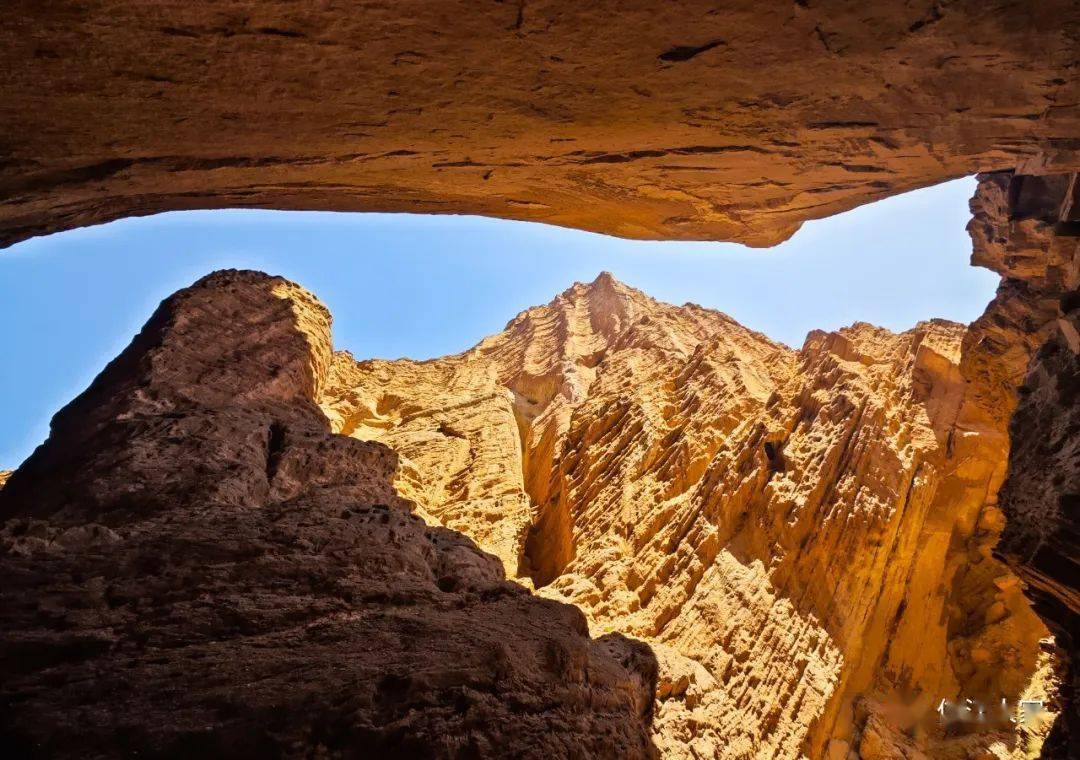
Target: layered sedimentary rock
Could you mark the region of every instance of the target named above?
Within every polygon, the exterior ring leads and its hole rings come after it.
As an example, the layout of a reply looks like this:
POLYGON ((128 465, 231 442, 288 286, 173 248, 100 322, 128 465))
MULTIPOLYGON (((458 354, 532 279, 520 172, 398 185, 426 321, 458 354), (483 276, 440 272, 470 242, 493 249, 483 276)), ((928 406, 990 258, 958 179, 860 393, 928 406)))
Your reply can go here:
POLYGON ((328 313, 308 292, 277 277, 232 271, 216 273, 165 301, 131 345, 54 420, 49 440, 0 489, 0 587, 1 743, 10 755, 52 757, 183 756, 248 757, 651 757, 649 730, 657 663, 647 646, 616 634, 590 639, 585 617, 572 606, 539 598, 506 579, 500 562, 458 532, 424 522, 391 486, 398 458, 387 446, 332 434, 316 403, 332 361, 328 313))
POLYGON ((1004 523, 995 498, 1006 468, 1008 408, 1000 408, 996 389, 965 378, 962 367, 995 367, 966 358, 973 346, 961 325, 930 321, 898 336, 862 323, 836 333, 815 333, 795 352, 707 308, 661 304, 603 274, 590 285, 576 285, 545 306, 524 311, 504 331, 462 354, 426 362, 358 361, 338 353, 320 400, 336 431, 390 445, 401 457, 398 486, 444 523, 467 534, 549 595, 584 609, 595 632, 619 631, 648 642, 660 661, 655 743, 670 757, 918 756, 1023 757, 1037 753, 1047 727, 984 723, 978 731, 944 731, 934 710, 942 699, 1014 704, 1024 696, 1054 704, 1048 634, 1025 600, 1020 581, 990 554, 1004 523))
POLYGON ((361 3, 230 0, 213 4, 119 0, 66 3, 8 1, 0 39, 2 148, 0 176, 0 243, 108 219, 175 209, 227 206, 472 213, 549 222, 634 237, 729 239, 763 246, 790 236, 800 223, 911 188, 978 171, 1018 168, 1029 173, 1077 168, 1080 103, 1077 76, 1080 9, 1073 0, 827 2, 816 0, 574 2, 570 0, 405 0, 361 3))
MULTIPOLYGON (((329 314, 309 293, 276 277, 230 272, 216 274, 165 302, 130 347, 54 419, 51 437, 1 489, 3 595, 5 738, 19 749, 45 754, 115 754, 122 740, 141 753, 297 753, 302 751, 555 756, 772 757, 1031 757, 1038 752, 1049 726, 992 721, 944 727, 934 709, 942 701, 1039 699, 1055 712, 1055 648, 1024 596, 1021 580, 990 554, 1006 522, 996 497, 1005 472, 1013 352, 999 301, 973 329, 935 320, 898 335, 861 323, 835 333, 812 332, 799 351, 778 344, 707 308, 662 304, 604 274, 514 318, 503 331, 462 354, 429 361, 362 361, 330 349, 329 314)), ((1064 403, 1056 390, 1033 392, 1032 429, 1069 424, 1049 415, 1064 403)), ((1019 479, 1044 453, 1028 443, 1014 455, 1014 492, 1031 493, 1019 479)), ((987 208, 1011 178, 984 177, 975 209, 987 208)), ((1058 569, 1044 567, 1036 588, 1069 599, 1058 569)), ((1066 551, 1068 532, 1057 531, 1052 549, 1066 551)))
MULTIPOLYGON (((841 503, 862 516, 861 497, 885 505, 847 542, 880 557, 871 537, 920 531, 911 578, 950 578, 951 588, 874 599, 874 610, 932 608, 945 598, 946 639, 979 639, 980 610, 1012 611, 1016 593, 1006 575, 995 592, 985 582, 1000 566, 982 558, 1005 522, 998 555, 1022 577, 1059 640, 1074 625, 1076 539, 1071 497, 1071 353, 1076 351, 1076 208, 1080 10, 1075 2, 723 3, 417 2, 347 4, 126 2, 44 3, 8 3, 0 48, 4 160, 0 161, 0 246, 53 230, 168 209, 231 206, 465 212, 544 221, 636 237, 734 239, 761 246, 787 237, 802 221, 972 170, 1008 169, 985 177, 973 209, 977 259, 1005 276, 996 301, 960 341, 958 381, 935 381, 933 394, 961 384, 952 435, 934 444, 947 423, 929 414, 905 433, 866 434, 900 463, 841 503), (1004 431, 1030 358, 1048 337, 1052 344, 1033 366, 1010 436, 1004 431), (998 515, 995 494, 1010 437, 1015 450, 998 515), (956 489, 961 506, 940 526, 937 497, 956 489), (908 479, 921 511, 895 495, 908 479)), ((335 359, 321 403, 342 433, 387 441, 406 460, 393 481, 431 519, 466 530, 518 574, 586 607, 595 626, 626 626, 661 641, 672 622, 642 611, 672 591, 651 589, 640 568, 657 569, 637 520, 660 499, 679 515, 701 509, 720 435, 680 411, 684 403, 764 420, 759 439, 766 462, 740 463, 768 495, 746 503, 729 496, 724 519, 790 510, 792 523, 736 530, 718 553, 707 539, 697 561, 734 554, 780 595, 809 584, 802 607, 827 634, 829 646, 808 671, 836 684, 806 697, 818 718, 750 711, 745 729, 680 718, 665 704, 662 723, 705 743, 743 731, 751 744, 768 734, 787 752, 802 731, 812 748, 836 739, 871 754, 905 740, 859 690, 888 669, 853 664, 847 647, 859 631, 880 628, 824 609, 802 548, 835 540, 806 530, 800 514, 848 493, 838 484, 819 502, 798 490, 811 480, 786 453, 802 428, 789 428, 793 388, 809 385, 834 354, 845 372, 862 366, 857 392, 843 386, 852 407, 907 421, 921 387, 912 368, 930 356, 919 341, 952 346, 936 326, 919 328, 927 337, 871 337, 861 328, 841 337, 871 361, 853 361, 836 335, 793 356, 739 344, 741 396, 717 401, 714 387, 700 380, 707 403, 660 379, 713 340, 713 315, 666 312, 655 336, 609 363, 613 343, 641 313, 641 301, 613 319, 566 320, 572 341, 538 317, 519 326, 540 336, 529 352, 497 338, 466 365, 456 359, 430 365, 384 365, 380 382, 401 387, 394 397, 369 392, 371 367, 335 359), (665 368, 629 393, 601 364, 665 368), (601 547, 619 562, 610 582, 583 563, 583 547, 601 547), (635 504, 620 520, 585 512, 594 501, 635 504), (882 391, 878 362, 891 365, 895 384, 882 391), (448 421, 428 427, 433 408, 448 421)), ((250 428, 267 420, 264 402, 223 412, 210 394, 180 418, 151 414, 95 397, 59 419, 56 439, 9 488, 27 519, 84 519, 97 509, 202 499, 234 506, 292 497, 291 471, 260 451, 293 427, 250 428)), ((997 649, 969 641, 950 654, 950 675, 923 677, 908 644, 869 645, 881 664, 896 659, 898 678, 964 689, 991 669, 997 649)), ((709 679, 657 643, 677 679, 660 682, 667 703, 709 679)), ((818 474, 859 484, 857 451, 818 474)), ((387 486, 354 473, 361 502, 387 486)), ((697 547, 692 530, 669 547, 697 547)), ((696 578, 679 564, 664 578, 696 578)))

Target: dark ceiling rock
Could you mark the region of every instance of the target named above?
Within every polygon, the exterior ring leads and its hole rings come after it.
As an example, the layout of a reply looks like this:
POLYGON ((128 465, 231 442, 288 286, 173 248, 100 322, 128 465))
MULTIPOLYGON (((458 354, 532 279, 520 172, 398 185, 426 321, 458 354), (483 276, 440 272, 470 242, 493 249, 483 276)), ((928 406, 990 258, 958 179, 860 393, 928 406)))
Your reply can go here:
POLYGON ((173 209, 232 207, 469 213, 553 223, 630 237, 731 240, 769 246, 791 235, 800 224, 902 191, 979 171, 1016 168, 1028 174, 1076 169, 1080 147, 1080 5, 1071 0, 1033 2, 796 0, 705 2, 522 0, 403 0, 391 3, 230 0, 213 4, 119 0, 69 3, 7 2, 0 37, 2 148, 0 171, 0 245, 67 228, 173 209))

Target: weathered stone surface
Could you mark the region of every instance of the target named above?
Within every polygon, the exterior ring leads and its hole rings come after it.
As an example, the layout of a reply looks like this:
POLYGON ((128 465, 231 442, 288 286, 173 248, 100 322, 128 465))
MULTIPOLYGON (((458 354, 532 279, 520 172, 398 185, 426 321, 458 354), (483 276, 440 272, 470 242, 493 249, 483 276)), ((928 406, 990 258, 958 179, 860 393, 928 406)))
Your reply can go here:
MULTIPOLYGON (((216 274, 165 302, 130 348, 54 420, 51 438, 1 489, 3 592, 5 736, 18 748, 43 754, 115 754, 121 735, 142 753, 342 753, 358 748, 390 754, 566 755, 704 757, 1027 757, 1038 751, 1047 728, 994 725, 961 737, 942 730, 932 711, 940 699, 1040 698, 1056 709, 1053 650, 1016 577, 990 554, 1005 522, 1001 510, 1060 517, 1040 503, 1021 509, 996 502, 1007 452, 1009 357, 986 327, 1011 324, 991 316, 974 329, 935 320, 898 335, 861 323, 836 333, 815 332, 797 352, 748 330, 717 311, 659 303, 605 275, 515 317, 504 331, 462 354, 428 362, 359 361, 331 350, 328 313, 310 294, 278 277, 233 272, 216 274)), ((1068 573, 1047 573, 1040 592, 1068 593, 1068 573)), ((983 207, 990 208, 1001 178, 983 178, 983 207)), ((1035 418, 1065 403, 1044 391, 1035 418)))
MULTIPOLYGON (((334 359, 330 383, 356 399, 323 391, 330 341, 307 329, 298 363, 237 368, 252 392, 217 382, 234 370, 214 345, 257 357, 257 346, 224 330, 236 314, 203 324, 208 343, 182 338, 175 348, 208 373, 192 377, 179 362, 155 370, 161 336, 184 337, 184 326, 150 325, 135 349, 56 421, 56 435, 5 487, 4 503, 25 522, 9 525, 11 557, 73 546, 58 573, 83 583, 93 545, 142 541, 121 526, 139 524, 153 547, 169 515, 190 515, 196 534, 232 510, 255 523, 315 491, 333 503, 406 505, 386 484, 392 467, 383 450, 327 438, 316 396, 343 432, 386 441, 408 461, 395 483, 432 518, 463 529, 514 570, 583 605, 595 626, 637 631, 656 642, 661 661, 659 737, 694 743, 692 752, 791 752, 802 743, 829 756, 944 750, 933 736, 911 738, 875 699, 908 691, 991 689, 1041 669, 1017 586, 986 553, 1005 523, 998 554, 1027 582, 1040 612, 1058 635, 1075 626, 1075 522, 1070 510, 1070 384, 1080 331, 1071 315, 1077 284, 1075 175, 1080 127, 1080 8, 1074 2, 750 3, 409 2, 378 4, 39 2, 24 0, 4 8, 0 245, 63 228, 167 209, 230 206, 467 212, 538 220, 637 237, 734 239, 761 245, 785 238, 801 221, 972 170, 1009 169, 983 178, 974 207, 975 260, 1004 274, 998 298, 962 339, 942 324, 891 337, 866 328, 815 338, 797 354, 763 346, 732 327, 714 342, 715 317, 642 307, 644 300, 595 294, 563 316, 527 315, 512 335, 476 349, 486 368, 382 366, 382 382, 402 389, 390 400, 371 390, 373 369, 334 359), (749 609, 716 643, 679 617, 688 603, 723 586, 747 597, 693 608, 698 620, 749 609), (1015 448, 1003 501, 994 503, 1008 441, 1004 427, 1031 356, 1048 336, 1011 433, 1015 448), (716 678, 702 651, 738 652, 743 644, 781 653, 776 661, 738 661, 716 678), (882 628, 882 619, 918 620, 910 610, 941 610, 927 632, 882 628), (870 569, 812 565, 819 552, 871 556, 870 569), (752 705, 760 671, 791 711, 752 705), (847 601, 869 617, 859 620, 822 602, 832 581, 847 601), (743 726, 720 720, 711 693, 738 705, 743 726), (790 656, 810 635, 816 657, 796 664, 790 656), (813 518, 834 517, 856 527, 818 530, 813 518), (729 573, 721 582, 703 572, 705 558, 729 573), (759 432, 739 430, 736 419, 756 419, 759 432)), ((12 594, 56 582, 16 573, 12 594)), ((41 651, 98 651, 68 639, 41 651)), ((399 527, 422 543, 432 535, 411 521, 399 527)), ((317 323, 325 319, 311 304, 298 309, 317 323)))
POLYGON ((391 486, 397 457, 384 445, 333 435, 314 401, 325 381, 331 355, 328 313, 310 294, 283 280, 252 272, 221 272, 166 300, 126 351, 55 418, 50 438, 0 489, 0 590, 1 742, 9 754, 48 757, 185 756, 244 757, 649 757, 656 659, 646 646, 613 633, 591 641, 584 616, 571 606, 536 597, 505 578, 500 562, 457 532, 425 524, 391 486))
POLYGON ((69 3, 16 0, 6 3, 0 38, 2 153, 0 170, 0 244, 75 226, 172 209, 228 206, 472 213, 549 222, 633 237, 726 239, 766 246, 792 234, 799 224, 901 191, 978 171, 1018 168, 1030 174, 1078 167, 1080 8, 1073 0, 931 2, 786 0, 573 2, 569 0, 407 0, 359 3, 246 0, 206 3, 115 0, 69 3))
POLYGON ((1005 278, 995 300, 969 334, 974 338, 970 355, 979 359, 966 369, 977 385, 993 387, 985 378, 997 379, 997 398, 1006 415, 1016 409, 1009 427, 1011 448, 1007 480, 1000 495, 1005 527, 995 552, 1024 579, 1036 609, 1054 632, 1064 652, 1064 716, 1057 723, 1047 749, 1055 756, 1074 756, 1080 753, 1080 701, 1077 697, 1080 655, 1076 633, 1080 611, 1080 545, 1076 505, 1077 439, 1076 410, 1077 354, 1080 350, 1077 309, 1080 304, 1080 194, 1076 173, 1035 177, 1002 173, 982 177, 973 207, 976 213, 971 229, 975 247, 973 259, 1001 272, 1005 278))
POLYGON ((1032 612, 1014 575, 989 555, 1003 524, 996 497, 1006 467, 1008 410, 997 409, 997 393, 963 377, 965 328, 934 320, 898 336, 862 323, 834 334, 812 333, 798 352, 748 330, 716 311, 662 304, 604 275, 517 316, 506 329, 463 354, 428 362, 360 362, 338 353, 321 399, 335 430, 388 444, 400 454, 409 494, 448 525, 465 532, 548 595, 580 606, 596 632, 620 631, 647 641, 658 656, 656 744, 669 757, 843 757, 847 749, 882 758, 901 745, 908 756, 1024 757, 1036 750, 1046 730, 997 726, 960 741, 942 732, 933 710, 941 699, 1053 698, 1045 628, 1032 612))
MULTIPOLYGON (((1076 396, 1080 388, 1080 358, 1062 331, 1043 346, 1021 391, 1021 399, 1010 428, 1013 442, 1009 463, 1009 477, 1000 495, 1009 518, 998 551, 1023 576, 1039 613, 1053 629, 1059 645, 1068 653, 1069 704, 1052 741, 1054 747, 1063 757, 1080 751, 1080 641, 1077 633, 1080 629, 1080 511, 1077 506, 1080 495, 1080 405, 1076 396)), ((1080 321, 1074 309, 1066 318, 1074 329, 1080 321)))

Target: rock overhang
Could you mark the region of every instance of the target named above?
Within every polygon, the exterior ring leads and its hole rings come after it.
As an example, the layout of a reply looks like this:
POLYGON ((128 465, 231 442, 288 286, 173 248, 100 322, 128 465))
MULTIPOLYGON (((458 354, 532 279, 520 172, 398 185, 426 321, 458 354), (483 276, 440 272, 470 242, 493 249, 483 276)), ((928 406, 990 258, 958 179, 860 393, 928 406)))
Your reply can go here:
POLYGON ((108 0, 84 7, 16 3, 0 36, 7 79, 0 86, 5 161, 0 166, 0 245, 75 226, 175 209, 232 207, 466 213, 545 222, 634 238, 731 240, 764 247, 788 238, 802 223, 903 191, 978 171, 1016 168, 1029 174, 1075 169, 1080 162, 1080 94, 1075 75, 1080 8, 1067 0, 987 6, 973 1, 917 7, 898 1, 821 5, 811 2, 654 3, 584 4, 557 0, 483 4, 447 0, 346 7, 238 0, 208 7, 176 3, 151 9, 129 0, 108 0))

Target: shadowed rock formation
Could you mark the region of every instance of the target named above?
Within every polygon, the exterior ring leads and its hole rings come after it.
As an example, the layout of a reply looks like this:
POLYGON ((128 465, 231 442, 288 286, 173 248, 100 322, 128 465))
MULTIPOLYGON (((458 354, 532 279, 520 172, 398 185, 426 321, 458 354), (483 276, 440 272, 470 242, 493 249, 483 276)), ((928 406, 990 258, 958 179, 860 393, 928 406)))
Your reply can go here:
POLYGON ((2 150, 0 177, 0 243, 120 217, 183 208, 249 207, 472 213, 549 222, 632 237, 734 240, 765 246, 786 238, 802 223, 898 192, 979 171, 1016 168, 1029 174, 1078 168, 1080 8, 1073 0, 848 1, 844 0, 620 1, 526 0, 397 0, 393 3, 232 0, 216 3, 12 0, 0 36, 2 150))
POLYGON ((1009 426, 1011 449, 1007 480, 1001 492, 1001 505, 1006 521, 997 552, 1024 580, 1035 607, 1057 637, 1058 645, 1067 653, 1063 710, 1047 749, 1056 756, 1080 755, 1080 702, 1077 698, 1078 624, 1080 617, 1080 538, 1077 508, 1077 366, 1080 338, 1077 308, 1080 304, 1080 189, 1076 173, 1035 177, 1001 173, 981 177, 978 194, 972 204, 975 217, 970 227, 975 245, 973 260, 1001 272, 1004 278, 996 298, 972 330, 972 356, 981 357, 966 370, 983 388, 994 388, 1003 414, 1015 413, 1009 426))
MULTIPOLYGON (((1001 494, 1009 519, 999 550, 1022 573, 1037 610, 1052 628, 1058 643, 1068 654, 1069 669, 1063 676, 1071 682, 1064 690, 1072 698, 1050 741, 1052 749, 1064 756, 1080 748, 1080 705, 1078 701, 1080 669, 1080 593, 1076 587, 1080 572, 1080 451, 1078 394, 1080 390, 1080 361, 1064 329, 1041 349, 1021 392, 1022 398, 1011 425, 1014 444, 1010 458, 1009 478, 1001 494)), ((1067 319, 1073 331, 1080 325, 1074 312, 1067 319)))
POLYGON ((397 458, 386 446, 331 434, 315 402, 331 360, 329 314, 311 295, 293 284, 257 272, 218 272, 166 300, 128 348, 83 393, 56 416, 50 437, 0 490, 0 575, 2 745, 13 755, 49 757, 183 756, 248 757, 648 757, 656 662, 648 647, 615 634, 590 641, 584 616, 571 606, 543 599, 506 580, 500 563, 457 532, 425 524, 391 486, 397 458))

